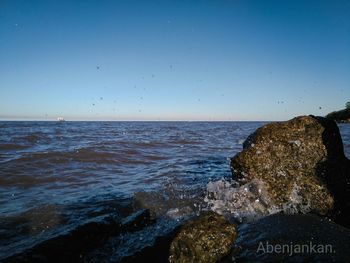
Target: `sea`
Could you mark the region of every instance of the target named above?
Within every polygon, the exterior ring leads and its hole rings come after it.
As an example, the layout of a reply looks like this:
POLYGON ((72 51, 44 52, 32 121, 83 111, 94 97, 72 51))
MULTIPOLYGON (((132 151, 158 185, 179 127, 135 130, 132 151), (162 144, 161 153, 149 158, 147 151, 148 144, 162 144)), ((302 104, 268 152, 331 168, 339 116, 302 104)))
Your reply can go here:
MULTIPOLYGON (((1 121, 0 129, 0 260, 24 251, 55 237, 62 235, 90 222, 97 222, 109 215, 121 220, 144 208, 149 208, 157 220, 150 226, 138 229, 131 233, 113 237, 101 247, 92 249, 84 256, 86 262, 116 262, 141 250, 145 247, 152 245, 155 239, 180 224, 183 219, 208 208, 208 187, 212 189, 215 182, 229 182, 231 177, 230 158, 242 150, 242 145, 246 137, 267 122, 101 122, 67 121, 63 122, 27 121, 1 121)), ((350 158, 350 124, 339 124, 346 155, 350 158)))

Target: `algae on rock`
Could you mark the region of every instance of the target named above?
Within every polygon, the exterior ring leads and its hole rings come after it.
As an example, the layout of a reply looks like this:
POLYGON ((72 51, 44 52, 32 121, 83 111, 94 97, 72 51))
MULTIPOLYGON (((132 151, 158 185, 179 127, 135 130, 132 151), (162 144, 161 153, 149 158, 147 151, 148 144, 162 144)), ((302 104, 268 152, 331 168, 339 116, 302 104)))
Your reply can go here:
POLYGON ((170 246, 170 250, 169 263, 201 262, 208 263, 213 262, 217 262, 229 253, 236 238, 236 226, 227 221, 224 217, 212 212, 202 214, 197 218, 188 222, 184 225, 182 227, 170 246))

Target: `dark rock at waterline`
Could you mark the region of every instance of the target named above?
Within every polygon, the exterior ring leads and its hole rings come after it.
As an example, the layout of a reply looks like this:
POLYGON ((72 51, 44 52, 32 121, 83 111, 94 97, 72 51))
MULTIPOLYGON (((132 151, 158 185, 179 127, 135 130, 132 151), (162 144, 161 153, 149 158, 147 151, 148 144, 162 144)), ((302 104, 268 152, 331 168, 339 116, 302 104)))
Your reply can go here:
POLYGON ((286 204, 293 205, 294 212, 313 212, 323 215, 330 215, 340 223, 346 225, 350 225, 350 221, 346 213, 350 206, 348 202, 350 195, 350 169, 349 160, 344 156, 343 146, 339 130, 335 122, 326 118, 310 116, 301 116, 285 122, 277 122, 268 124, 258 129, 246 139, 243 145, 244 150, 231 159, 231 166, 234 178, 244 182, 257 179, 263 182, 268 190, 268 194, 276 207, 283 210, 286 204))
POLYGON ((211 212, 200 215, 199 217, 184 224, 170 246, 170 251, 169 262, 173 263, 197 262, 216 262, 228 254, 236 237, 236 226, 230 223, 222 216, 212 212, 211 212))
POLYGON ((85 255, 91 251, 101 246, 111 237, 115 235, 120 235, 124 233, 137 231, 148 225, 153 223, 148 210, 140 210, 122 220, 109 216, 103 218, 97 221, 87 223, 80 226, 66 234, 60 235, 45 241, 22 253, 11 256, 3 261, 8 263, 29 262, 85 262, 85 255))
POLYGON ((326 118, 342 123, 350 123, 350 107, 346 107, 345 109, 333 112, 330 113, 326 115, 326 118))
POLYGON ((132 204, 134 210, 143 209, 147 209, 151 212, 151 217, 155 219, 157 216, 166 214, 167 210, 169 209, 166 202, 167 200, 164 196, 156 192, 136 192, 133 197, 132 204))
POLYGON ((151 214, 149 210, 145 209, 136 212, 130 215, 122 220, 120 225, 122 226, 122 232, 135 231, 142 229, 142 228, 151 224, 155 222, 151 218, 151 214))
MULTIPOLYGON (((112 259, 107 261, 113 262, 128 263, 146 262, 169 263, 169 258, 170 246, 174 238, 175 238, 182 225, 175 220, 164 219, 157 220, 157 225, 150 226, 147 230, 145 234, 149 233, 150 236, 154 235, 155 239, 151 240, 147 238, 143 238, 142 242, 136 234, 135 238, 137 239, 132 239, 128 242, 131 242, 140 249, 131 254, 127 255, 123 253, 119 247, 115 247, 115 252, 119 255, 115 256, 107 256, 112 259), (142 243, 147 241, 146 247, 139 243, 142 243), (161 228, 161 231, 155 230, 161 228), (149 231, 153 231, 152 235, 149 231)), ((88 262, 101 262, 101 257, 98 255, 97 260, 88 262)))
POLYGON ((321 262, 349 262, 350 254, 350 230, 334 223, 326 219, 311 214, 303 215, 299 214, 293 215, 276 214, 264 218, 252 223, 247 224, 243 224, 238 227, 238 236, 235 243, 235 249, 233 249, 231 254, 227 256, 223 262, 321 262))

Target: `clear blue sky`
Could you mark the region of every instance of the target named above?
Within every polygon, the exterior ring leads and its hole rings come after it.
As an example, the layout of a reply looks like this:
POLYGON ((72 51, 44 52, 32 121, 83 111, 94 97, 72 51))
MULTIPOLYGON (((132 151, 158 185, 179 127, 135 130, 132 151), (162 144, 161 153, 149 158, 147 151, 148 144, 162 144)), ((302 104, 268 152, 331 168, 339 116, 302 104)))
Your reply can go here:
POLYGON ((282 120, 298 115, 309 114, 323 115, 331 111, 342 108, 350 98, 350 1, 162 1, 88 1, 34 1, 0 0, 0 119, 55 119, 60 115, 69 120, 83 119, 90 120, 282 120))

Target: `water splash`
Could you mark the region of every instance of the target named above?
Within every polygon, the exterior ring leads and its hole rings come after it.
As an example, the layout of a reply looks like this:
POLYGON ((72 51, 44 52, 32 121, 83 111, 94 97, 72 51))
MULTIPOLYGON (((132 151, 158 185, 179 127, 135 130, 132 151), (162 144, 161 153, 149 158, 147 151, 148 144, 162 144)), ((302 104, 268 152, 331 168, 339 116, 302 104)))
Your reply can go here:
POLYGON ((294 183, 293 187, 289 196, 289 201, 283 204, 282 209, 284 213, 289 214, 295 214, 300 212, 303 213, 307 213, 311 211, 311 204, 309 199, 307 199, 303 198, 301 194, 300 195, 301 187, 296 183, 294 183))
POLYGON ((241 186, 235 181, 220 180, 215 182, 210 182, 207 186, 207 194, 204 200, 213 211, 227 217, 236 219, 240 222, 251 221, 272 213, 276 209, 269 197, 265 186, 263 182, 258 180, 254 180, 241 186))
POLYGON ((300 187, 295 183, 289 197, 289 201, 280 206, 275 205, 269 196, 266 185, 261 180, 255 179, 242 185, 233 180, 229 181, 223 179, 218 181, 208 183, 207 188, 207 192, 204 200, 208 205, 211 210, 228 218, 236 220, 240 222, 250 222, 274 213, 282 212, 287 214, 306 213, 311 210, 311 206, 309 202, 305 203, 303 198, 300 194, 300 187))

